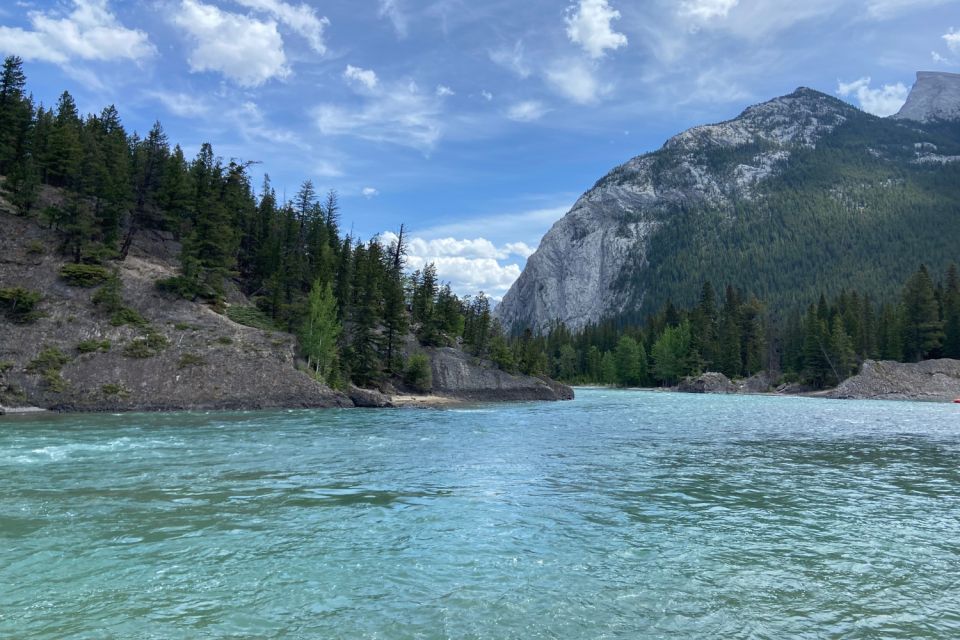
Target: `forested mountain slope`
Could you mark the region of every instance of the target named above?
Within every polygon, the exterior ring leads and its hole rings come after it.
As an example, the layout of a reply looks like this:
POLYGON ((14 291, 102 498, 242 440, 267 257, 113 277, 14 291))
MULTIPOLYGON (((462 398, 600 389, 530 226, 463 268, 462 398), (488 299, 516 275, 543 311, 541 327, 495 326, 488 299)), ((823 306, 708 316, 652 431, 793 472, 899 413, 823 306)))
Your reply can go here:
POLYGON ((703 282, 734 286, 767 302, 772 311, 794 311, 844 289, 862 291, 880 301, 896 296, 904 279, 922 261, 939 270, 958 257, 960 230, 960 124, 948 118, 960 78, 951 74, 920 74, 906 113, 895 119, 877 118, 829 96, 807 88, 750 108, 733 121, 693 128, 669 140, 660 150, 634 158, 605 176, 551 229, 496 312, 506 327, 544 330, 558 320, 575 330, 609 317, 639 320, 661 309, 669 301, 685 307, 697 301, 703 282))

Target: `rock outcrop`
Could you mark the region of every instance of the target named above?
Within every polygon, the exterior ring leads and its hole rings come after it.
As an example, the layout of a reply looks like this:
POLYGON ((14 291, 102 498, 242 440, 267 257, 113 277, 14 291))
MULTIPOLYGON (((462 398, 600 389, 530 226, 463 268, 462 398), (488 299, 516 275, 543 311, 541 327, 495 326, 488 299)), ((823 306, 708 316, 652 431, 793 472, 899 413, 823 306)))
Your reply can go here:
POLYGON ((916 81, 910 93, 906 102, 898 113, 892 117, 899 119, 906 119, 921 122, 929 122, 939 120, 960 120, 960 74, 941 72, 918 72, 916 81))
POLYGON ((677 388, 678 392, 689 393, 729 394, 738 392, 737 386, 728 378, 724 374, 716 372, 707 372, 693 378, 687 378, 681 381, 677 388))
POLYGON ((857 113, 853 107, 813 90, 802 88, 793 93, 747 109, 737 118, 723 123, 695 127, 670 139, 660 150, 634 158, 612 171, 576 202, 571 211, 551 228, 528 261, 524 271, 495 310, 504 327, 527 327, 542 331, 558 319, 574 330, 625 310, 636 299, 618 282, 646 264, 647 245, 653 233, 673 214, 686 208, 727 206, 733 201, 752 198, 758 184, 785 163, 796 149, 814 146, 818 140, 857 113), (710 156, 740 149, 753 149, 727 171, 720 171, 710 156))
POLYGON ((911 364, 887 361, 875 361, 869 360, 864 363, 859 374, 845 381, 828 396, 833 398, 844 399, 918 400, 939 401, 952 401, 960 396, 960 360, 940 359, 911 364))
POLYGON ((531 401, 544 400, 548 401, 573 399, 574 393, 570 387, 553 381, 530 376, 513 375, 498 369, 489 362, 472 357, 459 350, 447 347, 425 349, 431 363, 432 383, 432 394, 476 401, 531 401))

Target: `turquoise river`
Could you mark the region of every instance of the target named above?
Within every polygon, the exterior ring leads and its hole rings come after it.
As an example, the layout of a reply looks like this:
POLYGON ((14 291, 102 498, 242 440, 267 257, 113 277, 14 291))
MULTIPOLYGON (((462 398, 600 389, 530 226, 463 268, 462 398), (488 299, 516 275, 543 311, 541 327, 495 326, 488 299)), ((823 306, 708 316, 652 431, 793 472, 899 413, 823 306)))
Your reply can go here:
POLYGON ((476 406, 442 410, 355 410, 66 416, 0 419, 0 638, 98 639, 253 638, 570 638, 960 638, 960 406, 939 404, 833 401, 795 398, 702 396, 583 389, 574 402, 476 406))

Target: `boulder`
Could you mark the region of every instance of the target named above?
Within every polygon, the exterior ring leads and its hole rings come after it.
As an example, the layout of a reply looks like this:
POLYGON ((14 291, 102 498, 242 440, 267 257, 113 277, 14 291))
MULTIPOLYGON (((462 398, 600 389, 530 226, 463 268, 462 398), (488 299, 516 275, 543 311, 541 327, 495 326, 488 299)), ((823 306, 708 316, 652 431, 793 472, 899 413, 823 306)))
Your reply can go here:
POLYGON ((677 390, 685 393, 700 393, 723 394, 735 393, 737 390, 734 384, 724 374, 717 372, 707 372, 696 377, 684 379, 679 385, 677 390))

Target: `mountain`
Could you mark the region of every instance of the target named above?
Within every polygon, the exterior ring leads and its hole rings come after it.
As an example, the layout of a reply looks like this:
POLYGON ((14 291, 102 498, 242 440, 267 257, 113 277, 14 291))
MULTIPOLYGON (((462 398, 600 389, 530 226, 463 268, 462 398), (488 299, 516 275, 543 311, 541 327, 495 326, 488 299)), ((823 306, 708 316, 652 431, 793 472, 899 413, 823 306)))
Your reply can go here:
POLYGON ((607 317, 643 318, 668 303, 692 304, 706 280, 718 287, 732 284, 767 301, 775 311, 805 306, 824 293, 852 288, 888 298, 922 259, 936 266, 958 258, 960 231, 960 124, 956 123, 958 75, 922 73, 903 111, 895 118, 877 118, 831 96, 806 88, 749 108, 732 121, 696 127, 668 140, 662 149, 633 158, 599 180, 547 234, 496 311, 504 327, 543 330, 558 319, 574 330, 607 317))
POLYGON ((916 82, 908 97, 907 101, 901 109, 894 117, 922 122, 929 122, 939 120, 953 120, 960 119, 960 74, 956 74, 941 72, 918 72, 916 82))

